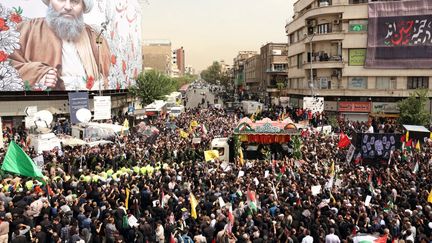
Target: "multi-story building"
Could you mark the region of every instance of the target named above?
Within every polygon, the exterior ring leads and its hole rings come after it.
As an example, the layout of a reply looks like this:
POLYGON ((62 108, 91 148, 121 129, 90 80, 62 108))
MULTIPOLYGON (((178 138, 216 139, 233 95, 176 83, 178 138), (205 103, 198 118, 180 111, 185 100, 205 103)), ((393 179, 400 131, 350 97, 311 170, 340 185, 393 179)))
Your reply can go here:
POLYGON ((289 77, 286 91, 289 95, 291 105, 301 108, 303 97, 313 95, 325 97, 325 110, 330 111, 337 111, 349 118, 355 120, 366 120, 371 116, 397 116, 397 101, 408 96, 416 88, 432 88, 431 56, 425 53, 431 53, 430 37, 421 29, 431 25, 430 18, 431 8, 427 2, 419 0, 409 1, 335 0, 298 0, 294 5, 294 13, 293 20, 286 25, 286 33, 288 37, 288 68, 289 77), (422 18, 427 14, 429 18, 422 18))
POLYGON ((259 93, 260 91, 262 79, 261 70, 261 59, 259 54, 252 56, 245 60, 245 90, 250 94, 259 93))
POLYGON ((167 75, 171 75, 172 57, 171 42, 168 40, 144 40, 142 48, 143 60, 143 70, 149 70, 153 69, 164 73, 167 75))
POLYGON ((172 68, 174 69, 178 72, 177 76, 183 76, 185 73, 185 52, 182 46, 181 48, 173 50, 172 55, 172 62, 174 67, 172 68))
POLYGON ((249 58, 255 55, 257 55, 257 51, 239 51, 238 55, 234 58, 233 63, 233 65, 234 85, 239 88, 239 91, 243 91, 245 87, 245 61, 249 58))
POLYGON ((287 43, 268 43, 260 48, 260 60, 261 66, 260 75, 262 80, 261 87, 262 91, 266 90, 269 98, 274 103, 278 101, 281 94, 282 88, 286 86, 288 74, 287 43))

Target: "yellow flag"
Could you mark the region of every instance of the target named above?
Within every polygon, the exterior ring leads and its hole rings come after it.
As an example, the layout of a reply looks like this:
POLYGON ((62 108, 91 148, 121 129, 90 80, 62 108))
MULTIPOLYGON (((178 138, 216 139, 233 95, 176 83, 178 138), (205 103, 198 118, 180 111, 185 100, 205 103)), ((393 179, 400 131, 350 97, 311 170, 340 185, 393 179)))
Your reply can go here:
POLYGON ((205 161, 211 161, 211 160, 219 158, 219 152, 216 150, 208 150, 204 152, 205 161))
POLYGON ((182 130, 180 130, 179 133, 180 133, 180 137, 184 138, 188 138, 189 134, 185 132, 182 130))
POLYGON ((330 168, 330 175, 333 177, 335 174, 335 165, 333 160, 330 168))
POLYGON ((195 127, 198 126, 198 122, 195 120, 193 120, 190 125, 191 127, 195 127))
POLYGON ((128 209, 128 205, 129 199, 130 191, 127 187, 126 190, 126 195, 125 204, 125 208, 128 209))
POLYGON ((430 132, 430 138, 432 141, 432 132, 430 132))
POLYGON ((194 193, 190 193, 190 199, 189 199, 191 206, 191 217, 195 219, 197 218, 196 205, 197 207, 198 203, 194 195, 192 194, 194 193))
POLYGON ((427 202, 428 201, 430 203, 432 203, 432 190, 431 190, 428 196, 427 202))
POLYGON ((409 131, 407 131, 406 134, 406 139, 405 139, 407 143, 409 140, 409 131))
POLYGON ((420 150, 421 149, 419 141, 417 141, 415 148, 418 150, 420 150))
POLYGON ((242 166, 244 165, 244 159, 243 152, 241 147, 240 146, 238 150, 239 156, 239 161, 242 166))
POLYGON ((330 193, 330 198, 333 204, 334 203, 335 205, 336 201, 331 192, 330 193))
POLYGON ((125 119, 123 125, 121 129, 121 135, 123 135, 123 131, 130 129, 129 128, 129 124, 128 119, 125 119))

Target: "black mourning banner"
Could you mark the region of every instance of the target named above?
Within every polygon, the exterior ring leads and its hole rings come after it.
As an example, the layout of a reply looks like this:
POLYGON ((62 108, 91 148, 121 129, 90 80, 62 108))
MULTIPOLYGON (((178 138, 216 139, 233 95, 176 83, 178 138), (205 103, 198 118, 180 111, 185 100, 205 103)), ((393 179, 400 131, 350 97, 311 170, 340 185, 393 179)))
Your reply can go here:
POLYGON ((369 4, 368 35, 367 52, 365 64, 365 68, 409 68, 413 69, 422 68, 432 68, 432 1, 416 0, 410 1, 374 2, 369 4))
POLYGON ((363 159, 388 159, 392 151, 396 150, 401 148, 401 142, 400 140, 401 134, 396 134, 392 133, 390 134, 378 133, 361 133, 357 134, 355 143, 357 148, 361 154, 363 159))
POLYGON ((432 15, 420 15, 418 16, 402 16, 378 18, 378 36, 377 40, 379 44, 376 49, 375 59, 392 59, 396 58, 400 59, 421 58, 432 58, 432 15))

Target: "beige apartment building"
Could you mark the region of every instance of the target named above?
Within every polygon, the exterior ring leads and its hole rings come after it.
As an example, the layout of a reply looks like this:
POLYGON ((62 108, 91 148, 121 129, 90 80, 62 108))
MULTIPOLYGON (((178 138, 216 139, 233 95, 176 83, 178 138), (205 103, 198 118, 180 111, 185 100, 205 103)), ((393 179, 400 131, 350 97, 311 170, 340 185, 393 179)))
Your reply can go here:
MULTIPOLYGON (((432 70, 424 65, 412 64, 418 60, 399 42, 393 41, 398 31, 394 31, 397 27, 400 20, 415 17, 416 13, 406 13, 407 16, 394 16, 394 11, 384 11, 386 4, 404 14, 405 1, 339 0, 298 0, 294 5, 294 13, 293 20, 286 25, 286 33, 288 37, 288 71, 289 75, 286 92, 290 97, 290 104, 295 107, 302 107, 302 97, 313 95, 324 97, 325 101, 325 110, 339 112, 352 120, 366 120, 371 116, 379 116, 396 117, 398 112, 396 102, 407 96, 417 88, 432 88, 432 70), (374 47, 372 41, 377 40, 377 49, 368 49, 368 35, 370 39, 369 48, 374 47), (383 25, 380 15, 388 17, 387 25, 383 25), (369 6, 374 11, 371 19, 368 10, 369 6), (379 46, 381 39, 385 40, 383 46, 379 46), (369 30, 372 26, 375 31, 369 30)), ((431 45, 422 45, 427 51, 431 51, 431 45)), ((411 39, 408 43, 416 44, 411 39)))
POLYGON ((260 91, 261 87, 261 81, 262 79, 260 70, 261 66, 261 60, 260 55, 254 55, 245 60, 245 88, 248 94, 249 93, 257 93, 260 91))
POLYGON ((168 40, 144 40, 142 45, 143 65, 143 71, 150 70, 156 70, 166 74, 167 75, 171 75, 172 63, 172 55, 171 42, 168 40))
POLYGON ((269 103, 278 104, 282 95, 282 89, 286 86, 288 73, 287 43, 268 43, 260 48, 260 53, 261 65, 260 70, 262 81, 262 90, 266 92, 267 98, 269 103))
POLYGON ((260 53, 251 56, 245 60, 245 89, 248 94, 253 95, 257 95, 262 101, 266 100, 269 102, 277 103, 282 92, 281 88, 285 86, 287 82, 288 61, 287 56, 287 43, 267 43, 260 48, 260 53))
MULTIPOLYGON (((234 58, 233 63, 233 71, 234 85, 239 94, 242 95, 249 89, 248 85, 246 82, 246 60, 247 60, 252 57, 257 55, 257 51, 239 51, 236 57, 234 58)), ((249 64, 249 68, 250 70, 251 65, 250 61, 249 64)), ((250 80, 254 82, 253 79, 249 78, 250 80)))

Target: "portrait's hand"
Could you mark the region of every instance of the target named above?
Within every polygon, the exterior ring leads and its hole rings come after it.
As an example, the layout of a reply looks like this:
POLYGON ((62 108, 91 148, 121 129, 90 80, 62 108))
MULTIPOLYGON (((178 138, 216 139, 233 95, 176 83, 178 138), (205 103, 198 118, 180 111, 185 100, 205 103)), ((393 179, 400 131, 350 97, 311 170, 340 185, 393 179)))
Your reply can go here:
POLYGON ((42 78, 41 80, 41 84, 46 87, 51 88, 55 87, 55 86, 57 82, 57 70, 55 69, 50 69, 42 78))

